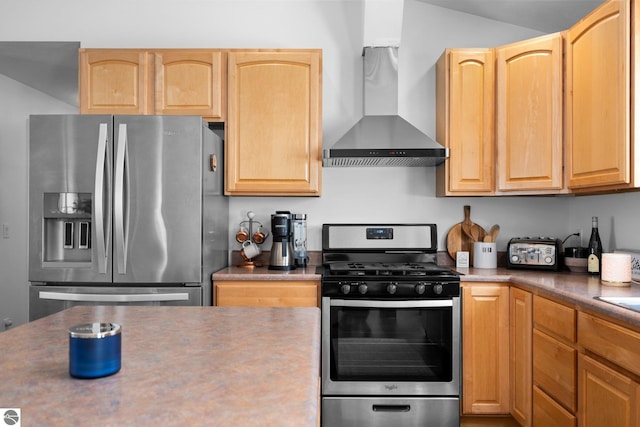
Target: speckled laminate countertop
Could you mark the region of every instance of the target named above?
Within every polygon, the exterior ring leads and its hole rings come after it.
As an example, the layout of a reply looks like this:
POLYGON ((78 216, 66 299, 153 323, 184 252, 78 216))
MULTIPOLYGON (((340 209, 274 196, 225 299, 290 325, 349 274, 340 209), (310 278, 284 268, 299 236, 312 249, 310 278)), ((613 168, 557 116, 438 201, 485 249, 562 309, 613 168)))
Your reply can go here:
MULTIPOLYGON (((600 313, 640 328, 640 313, 605 302, 594 299, 595 296, 640 296, 640 285, 633 283, 628 287, 603 286, 599 278, 590 277, 588 274, 574 273, 568 271, 556 272, 499 268, 495 269, 457 268, 448 266, 461 273, 461 282, 493 281, 498 282, 510 282, 533 292, 544 292, 568 303, 600 313)), ((231 266, 213 274, 213 280, 279 280, 321 280, 321 275, 316 273, 316 266, 312 265, 306 268, 286 271, 269 270, 266 266, 251 268, 231 266)))
POLYGON ((134 307, 79 306, 0 333, 0 382, 2 386, 0 406, 7 408, 20 408, 23 426, 128 426, 132 425, 183 426, 207 425, 220 426, 316 426, 318 421, 319 399, 320 311, 316 308, 134 307), (122 325, 122 369, 113 376, 90 380, 73 379, 68 373, 68 327, 89 322, 114 322, 122 325))
POLYGON ((488 281, 508 281, 533 292, 543 292, 564 301, 569 304, 614 318, 640 328, 640 313, 605 302, 593 298, 596 296, 640 296, 640 285, 633 283, 627 287, 622 287, 603 285, 598 277, 591 277, 585 273, 553 272, 507 269, 503 268, 493 269, 460 268, 456 270, 462 274, 461 282, 488 281))
POLYGON ((213 281, 220 280, 251 281, 257 280, 274 281, 289 280, 293 281, 300 280, 321 280, 321 275, 316 272, 317 265, 310 265, 304 268, 297 268, 289 271, 277 270, 269 270, 268 266, 252 267, 231 266, 218 271, 212 275, 213 281))

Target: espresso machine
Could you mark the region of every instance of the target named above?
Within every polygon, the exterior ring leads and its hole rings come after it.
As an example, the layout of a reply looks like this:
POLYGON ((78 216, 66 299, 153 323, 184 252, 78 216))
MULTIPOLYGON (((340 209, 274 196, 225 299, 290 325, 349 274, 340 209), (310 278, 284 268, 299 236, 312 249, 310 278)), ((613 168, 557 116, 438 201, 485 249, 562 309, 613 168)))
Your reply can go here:
POLYGON ((272 241, 273 241, 270 254, 270 263, 268 268, 274 270, 291 270, 296 268, 294 264, 294 252, 292 248, 292 216, 290 212, 286 211, 276 211, 276 213, 271 215, 272 241))

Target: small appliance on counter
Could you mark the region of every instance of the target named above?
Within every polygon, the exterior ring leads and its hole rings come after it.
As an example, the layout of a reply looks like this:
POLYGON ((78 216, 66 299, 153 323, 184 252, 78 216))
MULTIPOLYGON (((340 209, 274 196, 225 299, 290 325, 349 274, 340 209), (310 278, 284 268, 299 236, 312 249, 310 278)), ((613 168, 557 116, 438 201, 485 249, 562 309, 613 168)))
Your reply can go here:
POLYGON ((294 264, 294 252, 292 248, 292 225, 291 220, 292 216, 289 211, 276 211, 276 213, 271 215, 272 241, 273 239, 270 255, 270 264, 268 268, 274 270, 291 270, 296 268, 294 264))
POLYGON ((307 215, 302 213, 292 214, 293 242, 294 256, 294 264, 297 266, 303 267, 307 265, 309 260, 307 250, 307 215))
POLYGON ((562 268, 563 260, 562 242, 560 239, 547 237, 516 237, 509 240, 507 248, 507 268, 515 268, 558 271, 562 268))

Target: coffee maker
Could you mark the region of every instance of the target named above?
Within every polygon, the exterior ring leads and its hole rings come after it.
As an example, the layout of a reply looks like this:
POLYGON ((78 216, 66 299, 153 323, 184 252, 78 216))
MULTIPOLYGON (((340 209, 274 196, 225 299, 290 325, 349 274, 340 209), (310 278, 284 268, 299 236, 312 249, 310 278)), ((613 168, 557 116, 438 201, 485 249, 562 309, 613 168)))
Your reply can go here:
POLYGON ((270 255, 270 264, 268 268, 274 270, 291 270, 296 268, 294 264, 294 253, 292 247, 292 240, 291 213, 287 211, 276 211, 276 213, 271 215, 272 241, 273 239, 270 255))

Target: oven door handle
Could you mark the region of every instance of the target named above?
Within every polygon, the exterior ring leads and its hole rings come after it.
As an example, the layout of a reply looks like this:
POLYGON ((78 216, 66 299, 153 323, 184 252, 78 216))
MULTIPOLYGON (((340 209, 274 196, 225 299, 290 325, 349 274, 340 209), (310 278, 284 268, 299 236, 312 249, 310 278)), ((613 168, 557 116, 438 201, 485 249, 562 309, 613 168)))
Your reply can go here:
POLYGON ((413 300, 391 301, 367 300, 354 300, 330 299, 330 306, 347 307, 383 308, 417 308, 425 307, 429 308, 438 307, 453 307, 453 299, 435 300, 413 300))

